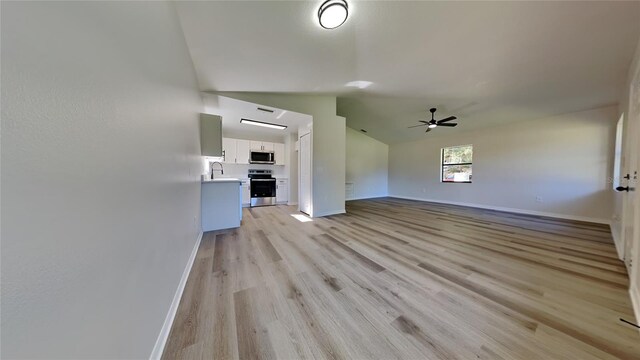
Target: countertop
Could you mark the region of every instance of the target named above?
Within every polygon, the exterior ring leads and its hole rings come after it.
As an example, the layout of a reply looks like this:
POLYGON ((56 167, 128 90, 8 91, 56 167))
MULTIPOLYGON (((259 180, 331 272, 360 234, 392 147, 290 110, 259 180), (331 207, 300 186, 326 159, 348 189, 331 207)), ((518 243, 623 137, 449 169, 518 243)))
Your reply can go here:
POLYGON ((208 179, 209 180, 203 180, 200 182, 204 184, 207 183, 241 183, 241 180, 236 178, 216 178, 212 180, 208 179))

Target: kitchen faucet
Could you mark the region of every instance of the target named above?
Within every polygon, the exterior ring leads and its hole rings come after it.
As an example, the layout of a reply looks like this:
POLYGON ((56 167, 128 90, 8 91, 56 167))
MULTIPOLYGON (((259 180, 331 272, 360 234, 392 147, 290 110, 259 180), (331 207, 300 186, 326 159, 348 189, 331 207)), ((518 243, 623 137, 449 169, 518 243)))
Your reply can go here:
POLYGON ((213 181, 214 177, 214 172, 213 165, 215 164, 219 164, 220 166, 220 171, 222 176, 224 173, 223 166, 221 162, 215 161, 217 162, 211 162, 209 163, 211 171, 211 178, 213 181))

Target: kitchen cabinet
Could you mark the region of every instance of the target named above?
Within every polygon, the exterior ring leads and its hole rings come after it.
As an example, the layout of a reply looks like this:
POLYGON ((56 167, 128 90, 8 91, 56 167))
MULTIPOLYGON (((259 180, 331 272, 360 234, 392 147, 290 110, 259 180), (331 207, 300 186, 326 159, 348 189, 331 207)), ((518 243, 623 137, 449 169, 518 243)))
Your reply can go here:
POLYGON ((276 202, 279 203, 286 203, 288 200, 288 180, 286 179, 277 179, 276 182, 276 202))
POLYGON ((202 182, 201 189, 201 222, 203 232, 240 227, 242 216, 240 188, 242 182, 238 179, 218 179, 216 180, 202 182))
POLYGON ((242 205, 245 206, 249 206, 251 197, 250 196, 250 181, 248 180, 242 180, 242 184, 241 188, 242 194, 242 205))
POLYGON ((277 165, 285 165, 285 149, 284 144, 278 143, 273 143, 274 147, 275 163, 277 165))
POLYGON ((274 151, 274 143, 269 142, 257 141, 252 141, 251 140, 250 145, 251 150, 258 151, 274 151))
POLYGON ((236 139, 236 163, 239 164, 249 164, 250 142, 249 140, 236 139))
POLYGON ((206 114, 200 114, 200 132, 201 156, 221 157, 223 155, 222 150, 222 116, 206 114))
POLYGON ((262 149, 265 151, 274 151, 274 143, 268 142, 263 142, 262 149))
POLYGON ((237 162, 237 140, 230 138, 222 138, 223 159, 223 163, 231 163, 233 164, 237 162))
POLYGON ((250 141, 250 149, 256 151, 260 151, 262 150, 262 146, 263 142, 261 141, 250 141))
POLYGON ((229 138, 222 138, 223 159, 223 163, 230 164, 249 164, 250 141, 246 140, 229 138))
POLYGON ((228 138, 222 138, 222 145, 224 157, 223 163, 242 164, 249 164, 250 151, 273 151, 274 153, 276 165, 285 165, 286 161, 285 147, 283 143, 277 143, 228 138))

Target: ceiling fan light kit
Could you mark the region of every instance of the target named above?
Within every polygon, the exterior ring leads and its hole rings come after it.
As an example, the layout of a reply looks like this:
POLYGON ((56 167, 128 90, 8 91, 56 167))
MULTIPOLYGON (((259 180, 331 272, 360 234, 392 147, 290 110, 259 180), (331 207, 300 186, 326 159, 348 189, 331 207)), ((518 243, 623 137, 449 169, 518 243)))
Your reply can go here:
POLYGON ((458 119, 454 116, 450 116, 446 118, 439 120, 434 120, 434 115, 437 109, 432 107, 429 111, 431 112, 431 120, 429 121, 423 120, 419 120, 422 124, 412 126, 408 127, 411 128, 423 126, 427 126, 426 132, 428 132, 435 128, 439 126, 444 127, 453 127, 457 126, 457 123, 447 123, 450 121, 458 119))

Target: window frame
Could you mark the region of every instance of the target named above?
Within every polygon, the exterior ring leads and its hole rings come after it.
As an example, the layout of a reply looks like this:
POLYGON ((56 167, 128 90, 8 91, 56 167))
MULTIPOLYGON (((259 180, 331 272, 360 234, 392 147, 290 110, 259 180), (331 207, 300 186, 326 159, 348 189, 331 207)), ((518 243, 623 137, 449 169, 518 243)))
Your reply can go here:
POLYGON ((448 146, 441 148, 441 152, 440 179, 440 183, 447 183, 464 184, 468 184, 472 183, 472 179, 468 181, 444 181, 444 166, 461 165, 468 165, 473 166, 473 162, 456 163, 444 164, 444 155, 445 149, 449 148, 464 147, 470 146, 472 150, 472 160, 473 158, 473 144, 466 144, 464 145, 460 145, 448 146))

